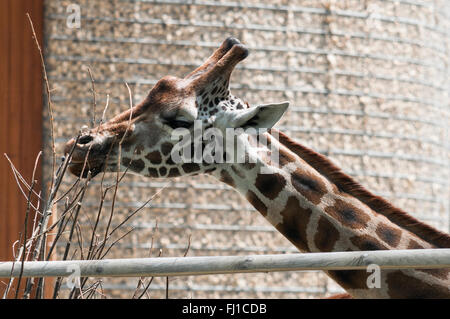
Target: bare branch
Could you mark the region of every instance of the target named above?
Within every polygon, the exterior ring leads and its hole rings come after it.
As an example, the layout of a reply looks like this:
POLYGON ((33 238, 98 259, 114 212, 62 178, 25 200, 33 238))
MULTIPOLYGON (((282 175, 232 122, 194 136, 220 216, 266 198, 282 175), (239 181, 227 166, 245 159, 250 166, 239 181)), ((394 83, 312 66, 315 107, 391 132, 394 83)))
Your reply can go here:
POLYGON ((95 126, 95 121, 96 103, 96 99, 95 82, 90 68, 88 65, 87 69, 90 77, 91 83, 92 88, 91 88, 93 96, 92 110, 92 114, 91 125, 93 129, 95 126))
POLYGON ((39 52, 43 74, 47 95, 47 99, 48 103, 47 103, 50 121, 51 140, 52 144, 51 143, 52 151, 52 175, 50 189, 54 188, 53 187, 55 171, 56 161, 55 141, 54 137, 53 108, 51 97, 51 92, 49 83, 45 64, 42 50, 36 35, 33 23, 30 14, 26 13, 28 19, 32 30, 33 37, 35 41, 37 48, 39 52))

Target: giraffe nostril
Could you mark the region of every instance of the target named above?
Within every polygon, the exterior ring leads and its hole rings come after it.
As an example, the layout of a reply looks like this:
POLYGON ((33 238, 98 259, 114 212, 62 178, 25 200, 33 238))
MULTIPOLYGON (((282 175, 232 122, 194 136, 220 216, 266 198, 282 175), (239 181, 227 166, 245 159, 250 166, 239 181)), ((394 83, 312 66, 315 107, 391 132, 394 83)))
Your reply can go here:
POLYGON ((85 135, 81 137, 80 137, 78 141, 78 144, 82 144, 83 145, 87 144, 93 140, 93 137, 89 135, 85 135))
POLYGON ((235 44, 240 44, 240 41, 237 39, 233 37, 228 37, 225 41, 226 45, 226 49, 227 51, 232 48, 235 44))

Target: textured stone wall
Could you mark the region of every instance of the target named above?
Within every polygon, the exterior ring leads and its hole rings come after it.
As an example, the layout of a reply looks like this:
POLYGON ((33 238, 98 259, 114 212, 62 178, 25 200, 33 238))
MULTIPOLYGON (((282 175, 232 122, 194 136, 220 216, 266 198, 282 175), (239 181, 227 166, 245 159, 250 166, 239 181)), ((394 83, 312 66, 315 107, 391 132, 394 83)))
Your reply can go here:
MULTIPOLYGON (((449 179, 450 175, 448 129, 450 122, 449 98, 450 28, 450 9, 447 1, 398 1, 382 0, 302 1, 248 0, 244 2, 216 1, 46 0, 46 61, 53 90, 57 152, 61 155, 63 143, 84 124, 89 124, 92 95, 86 65, 90 66, 96 80, 99 119, 108 93, 111 97, 107 117, 128 109, 128 92, 123 81, 130 84, 135 102, 142 99, 158 79, 166 75, 183 76, 205 60, 226 37, 232 35, 249 46, 251 54, 232 75, 233 94, 245 99, 251 104, 289 100, 292 106, 277 126, 309 147, 326 154, 345 171, 369 188, 415 216, 445 231, 449 230, 449 179), (71 29, 66 26, 67 6, 72 3, 79 4, 82 12, 81 28, 71 29)), ((297 250, 278 233, 233 190, 207 176, 173 179, 149 206, 127 224, 137 228, 110 252, 110 258, 148 257, 153 236, 153 257, 162 249, 162 256, 182 256, 191 238, 188 256, 293 253, 297 250)), ((292 272, 287 273, 225 275, 175 278, 170 280, 169 297, 218 298, 283 298, 320 297, 338 291, 338 287, 320 272, 292 272)), ((119 191, 114 222, 119 222, 127 214, 158 191, 167 181, 129 176, 125 177, 119 191)), ((137 279, 104 279, 103 286, 109 296, 131 297, 137 279)), ((98 181, 94 180, 82 211, 83 227, 88 231, 98 204, 98 181)), ((155 279, 150 290, 150 298, 164 297, 165 279, 155 279)))

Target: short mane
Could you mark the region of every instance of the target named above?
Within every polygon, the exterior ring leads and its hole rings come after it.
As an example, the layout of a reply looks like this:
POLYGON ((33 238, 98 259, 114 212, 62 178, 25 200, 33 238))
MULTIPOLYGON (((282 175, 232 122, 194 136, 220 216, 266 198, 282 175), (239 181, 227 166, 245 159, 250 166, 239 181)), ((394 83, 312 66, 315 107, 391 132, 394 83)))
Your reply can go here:
POLYGON ((277 132, 279 136, 279 142, 306 161, 315 169, 333 183, 341 190, 353 196, 368 206, 375 211, 387 217, 390 221, 407 230, 415 234, 425 241, 439 248, 450 248, 450 236, 418 220, 400 209, 395 207, 391 204, 381 197, 375 195, 366 189, 336 166, 326 157, 298 143, 279 130, 273 129, 269 133, 277 132))

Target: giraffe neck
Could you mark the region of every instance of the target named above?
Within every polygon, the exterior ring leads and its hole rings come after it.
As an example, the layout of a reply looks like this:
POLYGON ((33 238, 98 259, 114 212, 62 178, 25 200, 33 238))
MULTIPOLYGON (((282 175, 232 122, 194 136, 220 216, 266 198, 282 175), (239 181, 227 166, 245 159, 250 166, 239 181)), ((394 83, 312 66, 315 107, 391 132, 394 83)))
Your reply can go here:
MULTIPOLYGON (((349 194, 318 171, 303 158, 292 152, 267 132, 268 147, 257 147, 249 136, 247 159, 253 159, 253 163, 235 163, 222 166, 213 173, 217 178, 233 187, 239 192, 282 234, 302 252, 318 252, 433 248, 432 244, 424 240, 412 232, 401 227, 382 214, 378 213, 363 202, 349 194), (278 152, 278 163, 271 156, 274 149, 278 152)), ((427 273, 422 271, 394 271, 383 271, 384 289, 369 289, 366 282, 368 273, 364 271, 331 271, 327 273, 355 297, 381 297, 402 296, 425 293, 423 285, 430 285, 433 295, 450 297, 448 270, 441 271, 431 270, 427 273), (410 277, 415 286, 397 292, 397 283, 410 277), (444 280, 444 286, 440 286, 444 280)))

